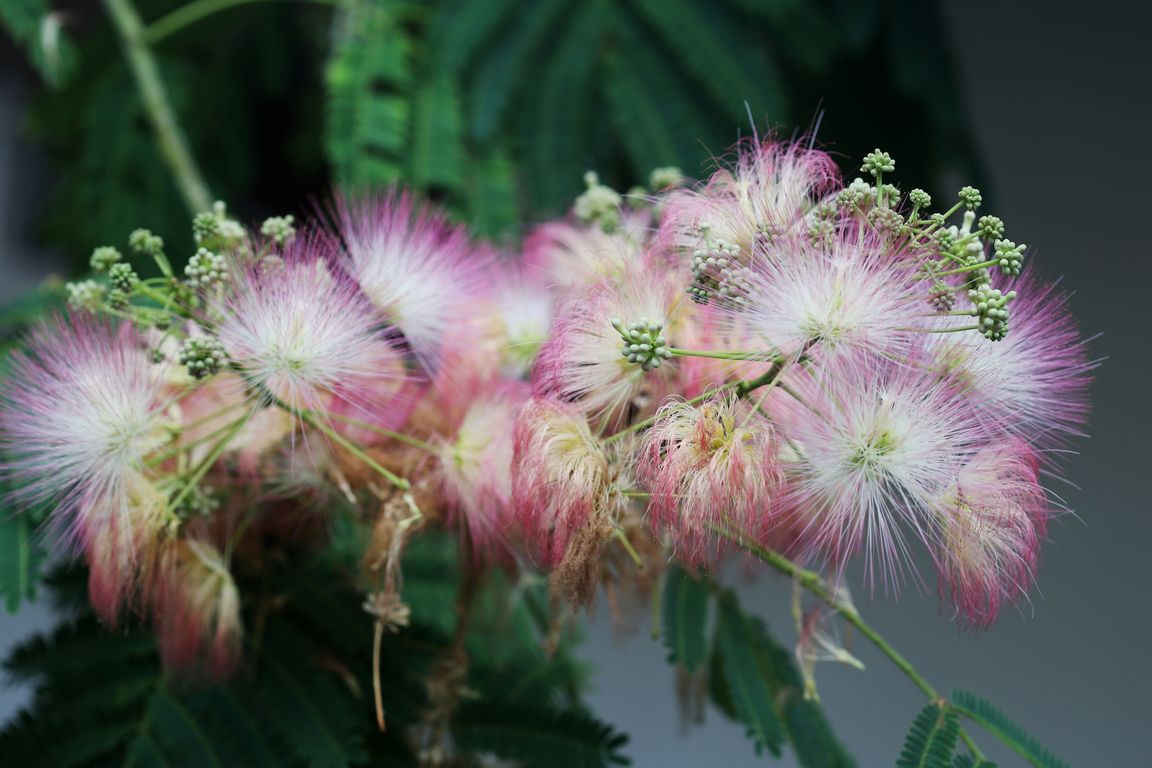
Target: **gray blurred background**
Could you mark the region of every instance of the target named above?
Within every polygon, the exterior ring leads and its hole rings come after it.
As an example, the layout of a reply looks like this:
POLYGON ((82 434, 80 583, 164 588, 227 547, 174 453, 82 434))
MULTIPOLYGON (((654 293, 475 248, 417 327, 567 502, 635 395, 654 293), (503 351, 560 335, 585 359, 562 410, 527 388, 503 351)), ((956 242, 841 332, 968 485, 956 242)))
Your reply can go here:
MULTIPOLYGON (((1052 527, 1032 604, 1006 613, 992 630, 963 633, 939 607, 934 591, 904 594, 898 603, 879 594, 870 600, 857 589, 857 604, 865 616, 943 692, 959 686, 987 696, 1074 766, 1152 766, 1152 752, 1142 728, 1152 715, 1147 549, 1152 537, 1152 504, 1144 484, 1152 419, 1147 306, 1151 267, 1145 232, 1152 108, 1148 6, 1115 0, 1091 3, 996 3, 948 1, 944 5, 971 121, 996 199, 996 207, 1017 237, 1034 246, 1032 267, 1076 290, 1072 307, 1086 334, 1101 334, 1091 345, 1096 357, 1107 357, 1093 391, 1092 437, 1069 464, 1068 477, 1082 489, 1059 489, 1075 512, 1052 527)), ((590 704, 604 718, 633 736, 629 752, 641 766, 759 765, 740 729, 711 712, 705 725, 681 733, 673 678, 661 646, 641 631, 620 638, 602 608, 594 620, 584 654, 599 670, 590 704)), ((867 666, 866 672, 826 664, 817 669, 820 692, 835 727, 863 767, 890 765, 923 698, 886 660, 859 643, 852 647, 867 666)), ((31 221, 49 178, 45 164, 21 141, 20 124, 28 86, 9 66, 0 73, 0 301, 18 295, 51 271, 55 261, 34 244, 31 221)), ((782 638, 790 638, 789 585, 768 574, 743 589, 746 607, 755 607, 782 638)), ((51 622, 43 606, 33 605, 14 617, 0 613, 0 650, 51 622)), ((25 690, 0 690, 0 719, 5 718, 26 698, 25 690)), ((990 757, 1009 767, 1021 762, 982 738, 990 757)))

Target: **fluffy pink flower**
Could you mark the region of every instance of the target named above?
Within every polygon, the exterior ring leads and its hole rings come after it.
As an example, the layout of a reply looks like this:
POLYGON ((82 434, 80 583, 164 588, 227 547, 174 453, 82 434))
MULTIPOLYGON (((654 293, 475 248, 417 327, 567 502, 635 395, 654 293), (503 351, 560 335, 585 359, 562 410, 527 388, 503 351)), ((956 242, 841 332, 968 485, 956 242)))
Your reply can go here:
POLYGON ((896 356, 929 327, 923 286, 912 271, 904 267, 884 236, 872 231, 843 227, 830 244, 814 244, 806 237, 778 238, 770 251, 754 257, 731 291, 739 303, 717 302, 733 327, 752 339, 757 349, 766 349, 789 356, 814 343, 814 355, 830 355, 851 348, 896 356))
POLYGON ((646 258, 641 249, 647 234, 644 230, 645 218, 625 216, 619 229, 609 235, 599 226, 579 224, 565 219, 545 223, 529 234, 524 243, 524 262, 527 270, 540 276, 544 283, 561 292, 576 291, 607 282, 622 282, 646 258))
POLYGON ((550 337, 540 351, 533 374, 533 391, 536 396, 553 397, 574 405, 589 417, 606 425, 614 422, 631 408, 642 409, 667 394, 671 363, 647 372, 621 354, 623 340, 611 322, 618 318, 625 326, 644 321, 661 326, 661 331, 673 346, 681 296, 668 281, 652 276, 619 284, 604 284, 569 297, 557 311, 550 337))
POLYGON ((168 553, 168 562, 163 564, 153 603, 154 623, 159 635, 159 645, 164 665, 170 669, 187 671, 202 670, 217 679, 226 677, 233 672, 240 657, 243 632, 239 591, 222 553, 213 544, 194 538, 176 544, 168 553))
POLYGON ((121 607, 135 598, 141 576, 172 519, 165 496, 149 480, 146 459, 169 438, 161 376, 156 376, 142 340, 129 326, 116 326, 85 315, 52 319, 33 331, 27 349, 12 354, 12 366, 0 404, 0 428, 7 461, 1 473, 16 487, 11 500, 22 506, 49 505, 51 522, 65 530, 65 538, 84 552, 91 566, 90 593, 95 610, 106 620, 113 621, 121 607))
POLYGON ((595 513, 605 510, 610 480, 610 466, 604 451, 590 431, 583 413, 574 407, 551 399, 533 398, 523 405, 515 419, 512 473, 512 496, 515 519, 543 566, 555 565, 563 558, 570 539, 595 513))
POLYGON ((473 245, 465 229, 449 224, 443 214, 415 200, 408 192, 393 191, 386 195, 355 201, 340 199, 337 205, 339 235, 346 249, 348 270, 383 316, 401 331, 419 361, 430 374, 438 368, 444 344, 479 321, 479 306, 490 291, 487 279, 492 254, 473 245))
POLYGON ((974 333, 933 333, 929 346, 934 367, 964 391, 974 408, 1004 429, 1043 450, 1066 448, 1071 438, 1081 434, 1089 413, 1088 389, 1095 363, 1089 359, 1086 341, 1079 334, 1067 305, 1067 296, 1054 284, 1026 278, 1018 286, 1020 298, 1011 304, 1010 331, 1004 339, 991 343, 974 333))
POLYGON ((510 382, 472 398, 465 414, 451 438, 438 441, 438 450, 446 499, 453 512, 459 516, 468 529, 473 547, 479 555, 491 556, 503 547, 504 526, 509 521, 512 498, 512 466, 514 449, 513 432, 517 410, 529 397, 528 385, 518 382, 510 382))
POLYGON ((697 407, 684 402, 671 402, 662 407, 652 428, 644 435, 638 476, 652 492, 648 521, 675 544, 678 556, 693 565, 705 565, 717 549, 717 526, 738 535, 754 537, 770 523, 771 505, 781 479, 777 447, 771 424, 749 403, 730 395, 720 395, 697 407))
POLYGON ((370 407, 378 413, 404 405, 400 393, 407 379, 403 356, 381 332, 377 317, 354 283, 341 273, 332 271, 317 240, 299 237, 284 255, 283 264, 252 266, 237 277, 233 292, 217 306, 221 318, 215 330, 228 355, 248 383, 297 408, 322 411, 335 407, 345 410, 370 407))
POLYGON ((667 198, 658 239, 665 248, 691 253, 719 240, 736 247, 746 260, 766 235, 772 237, 791 232, 803 234, 803 219, 815 202, 839 182, 839 175, 834 161, 826 153, 800 145, 753 138, 737 145, 735 162, 731 166, 717 170, 703 187, 673 191, 667 198))
POLYGON ((968 621, 977 626, 987 626, 995 620, 1001 606, 1026 595, 1034 577, 1040 538, 1045 530, 1049 507, 1045 493, 1038 481, 1038 465, 1033 451, 1021 440, 1008 440, 978 451, 960 471, 957 479, 940 502, 943 532, 936 554, 941 576, 941 589, 968 621))
POLYGON ((796 375, 788 381, 799 400, 777 390, 764 403, 788 444, 784 465, 788 486, 781 497, 790 519, 785 527, 796 540, 788 544, 808 556, 819 554, 838 564, 862 548, 870 581, 879 569, 885 584, 895 586, 911 560, 906 538, 909 533, 930 546, 940 540, 938 502, 975 451, 997 437, 975 416, 967 400, 952 386, 918 367, 896 365, 870 355, 843 356, 810 375, 796 375))

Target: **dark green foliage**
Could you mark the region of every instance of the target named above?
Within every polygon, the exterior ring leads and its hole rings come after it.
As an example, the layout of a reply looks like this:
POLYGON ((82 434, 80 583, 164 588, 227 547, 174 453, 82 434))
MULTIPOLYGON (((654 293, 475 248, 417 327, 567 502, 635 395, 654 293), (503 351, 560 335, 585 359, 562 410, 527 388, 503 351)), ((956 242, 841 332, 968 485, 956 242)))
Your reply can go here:
POLYGON ((733 598, 726 596, 719 601, 719 613, 716 631, 716 648, 720 658, 720 668, 727 686, 728 695, 733 712, 745 724, 758 752, 765 747, 774 755, 779 755, 785 740, 784 728, 775 707, 772 681, 763 674, 759 664, 760 659, 755 650, 762 640, 755 621, 743 613, 733 598))
MULTIPOLYGON (((848 9, 835 2, 816 3, 689 0, 547 0, 517 5, 504 0, 446 0, 415 10, 394 0, 358 0, 345 15, 362 19, 363 33, 338 37, 329 67, 329 127, 325 146, 339 181, 355 185, 403 182, 434 193, 485 236, 514 232, 516 220, 532 221, 562 212, 579 191, 582 171, 596 169, 605 181, 624 190, 642 182, 653 166, 678 165, 691 175, 701 175, 708 163, 756 125, 790 127, 811 120, 821 103, 815 94, 837 93, 827 106, 856 121, 857 100, 867 95, 869 114, 884 115, 898 104, 921 155, 902 164, 911 172, 927 173, 921 160, 935 161, 936 144, 924 136, 945 136, 955 157, 969 156, 957 140, 959 123, 948 59, 941 52, 939 21, 933 10, 913 4, 890 16, 873 0, 848 9), (885 78, 874 77, 870 64, 884 36, 894 50, 906 37, 933 48, 930 70, 922 77, 908 78, 895 59, 885 78), (502 215, 493 217, 489 187, 474 182, 489 173, 494 151, 508 160, 496 168, 502 215), (849 12, 860 17, 856 28, 840 22, 849 12), (381 113, 379 121, 365 121, 362 116, 373 108, 381 113), (364 37, 382 42, 364 52, 364 37)), ((854 148, 878 140, 843 129, 837 136, 854 148)), ((889 145, 904 158, 908 146, 889 145)))
MULTIPOLYGON (((377 731, 372 700, 372 619, 361 609, 362 594, 351 584, 339 554, 284 551, 267 559, 257 581, 247 580, 249 638, 242 670, 230 685, 169 678, 162 673, 150 630, 131 626, 113 632, 99 625, 87 611, 52 634, 32 639, 13 651, 4 665, 9 680, 35 686, 34 702, 0 732, 0 750, 6 764, 48 766, 129 765, 140 766, 343 766, 360 764, 415 765, 417 746, 409 737, 429 706, 423 679, 449 649, 454 625, 443 627, 442 608, 413 603, 412 627, 384 637, 381 650, 381 679, 388 731, 377 731)), ((490 573, 479 591, 468 640, 470 697, 453 720, 453 735, 464 764, 476 750, 537 764, 589 767, 626 764, 621 752, 626 737, 594 719, 579 702, 584 673, 564 642, 549 656, 540 647, 548 619, 533 612, 544 596, 534 587, 513 601, 511 581, 501 573, 490 573)), ((453 590, 461 578, 452 536, 427 533, 407 554, 404 566, 426 584, 425 595, 453 590)), ((50 582, 61 604, 83 605, 85 584, 72 572, 52 575, 50 582)))
POLYGON ((707 658, 707 641, 706 636, 710 590, 704 582, 693 578, 683 568, 674 565, 669 569, 665 579, 663 597, 663 639, 668 652, 668 662, 680 664, 689 672, 695 671, 707 658))
POLYGON ((899 758, 896 763, 896 768, 951 768, 954 752, 959 734, 959 724, 957 714, 949 708, 942 708, 935 704, 929 704, 916 717, 907 736, 899 758))
POLYGON ((966 691, 958 690, 952 693, 952 706, 962 715, 978 724, 1011 748, 1032 765, 1038 768, 1068 768, 1068 764, 1056 756, 1002 712, 984 699, 966 691))
POLYGON ((459 747, 469 752, 490 753, 531 766, 548 766, 552 768, 580 768, 596 766, 628 765, 632 762, 620 752, 628 737, 595 719, 577 712, 559 712, 536 706, 492 706, 480 704, 467 704, 458 712, 454 732, 459 747))
POLYGON ((767 728, 781 743, 788 741, 800 764, 808 768, 851 768, 855 763, 836 738, 818 703, 804 697, 804 682, 790 651, 772 638, 761 620, 743 612, 733 593, 727 592, 719 599, 719 619, 709 667, 709 692, 714 705, 727 716, 745 723, 754 739, 767 728), (752 708, 746 702, 762 702, 752 708), (765 699, 770 704, 766 709, 762 703, 765 699))

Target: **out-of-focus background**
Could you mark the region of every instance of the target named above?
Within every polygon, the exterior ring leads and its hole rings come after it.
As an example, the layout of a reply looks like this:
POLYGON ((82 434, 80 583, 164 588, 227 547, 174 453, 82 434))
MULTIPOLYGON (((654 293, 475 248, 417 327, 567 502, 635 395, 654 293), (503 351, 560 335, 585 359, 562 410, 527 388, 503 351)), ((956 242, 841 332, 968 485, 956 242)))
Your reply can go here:
MULTIPOLYGON (((507 12, 479 12, 475 2, 409 4, 432 10, 409 18, 363 16, 351 29, 332 24, 332 9, 301 3, 258 3, 208 18, 157 43, 175 100, 211 187, 245 219, 306 210, 335 184, 358 186, 404 181, 426 190, 491 238, 510 245, 520 233, 514 224, 561 214, 589 168, 624 189, 656 165, 677 164, 696 176, 707 158, 750 130, 747 115, 788 135, 813 129, 851 172, 863 152, 880 145, 897 157, 899 183, 943 193, 975 179, 1014 237, 1033 246, 1031 268, 1067 280, 1075 313, 1103 364, 1093 391, 1092 437, 1068 464, 1069 484, 1052 484, 1074 511, 1052 528, 1032 602, 984 632, 961 632, 931 594, 855 595, 861 611, 939 687, 975 689, 1000 705, 1074 766, 1148 766, 1142 727, 1152 713, 1147 541, 1152 540, 1152 507, 1144 484, 1152 418, 1146 287, 1152 276, 1142 209, 1152 165, 1144 147, 1152 129, 1147 32, 1152 13, 1131 3, 853 2, 579 2, 501 3, 507 12)), ((31 68, 16 40, 0 37, 0 302, 25 296, 50 274, 75 274, 96 244, 122 241, 135 226, 150 226, 178 245, 188 217, 158 158, 98 2, 56 2, 65 42, 57 57, 31 68)), ((602 606, 583 653, 598 669, 591 707, 633 737, 629 751, 639 765, 759 764, 741 729, 711 712, 705 725, 681 731, 672 672, 647 632, 617 633, 602 606)), ((866 671, 828 665, 818 669, 819 692, 836 729, 862 766, 890 765, 922 697, 883 659, 857 643, 866 671)), ((745 606, 756 608, 782 639, 790 637, 790 585, 766 574, 743 588, 745 606)), ((0 646, 52 623, 43 601, 0 615, 0 646)), ((45 5, 37 0, 0 0, 0 14, 19 34, 22 9, 45 5)), ((11 715, 28 693, 18 688, 0 691, 0 719, 11 715)), ((139 2, 144 18, 155 19, 181 2, 139 2)), ((990 746, 990 755, 1008 767, 1020 760, 990 746)))

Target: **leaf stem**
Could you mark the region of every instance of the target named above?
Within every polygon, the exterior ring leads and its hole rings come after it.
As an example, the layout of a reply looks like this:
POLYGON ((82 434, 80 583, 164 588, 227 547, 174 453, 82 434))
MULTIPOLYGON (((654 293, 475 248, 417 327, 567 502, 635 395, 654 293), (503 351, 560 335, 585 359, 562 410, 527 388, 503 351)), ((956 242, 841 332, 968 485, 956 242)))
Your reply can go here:
POLYGON ((192 156, 158 71, 155 59, 147 43, 142 22, 131 0, 103 0, 119 36, 131 71, 140 94, 142 105, 152 126, 161 154, 175 178, 179 190, 190 213, 194 214, 209 210, 212 204, 208 189, 192 156))
MULTIPOLYGON (((773 550, 760 547, 743 536, 732 532, 720 526, 712 526, 714 531, 754 555, 763 562, 789 577, 835 611, 881 652, 923 693, 932 701, 943 708, 952 707, 951 703, 940 695, 927 679, 918 672, 909 660, 900 653, 877 631, 867 623, 863 619, 853 606, 844 604, 838 599, 835 591, 819 573, 802 567, 796 563, 773 550)), ((968 733, 961 727, 961 734, 968 748, 977 759, 984 759, 983 754, 968 733)))

